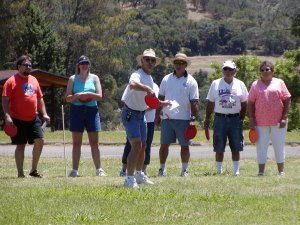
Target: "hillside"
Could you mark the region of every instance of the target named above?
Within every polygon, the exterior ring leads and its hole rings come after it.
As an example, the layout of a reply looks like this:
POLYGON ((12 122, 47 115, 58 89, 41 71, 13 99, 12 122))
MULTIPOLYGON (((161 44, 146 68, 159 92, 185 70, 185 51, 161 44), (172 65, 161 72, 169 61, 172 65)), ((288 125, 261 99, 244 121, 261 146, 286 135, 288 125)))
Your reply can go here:
MULTIPOLYGON (((188 72, 191 74, 200 70, 200 69, 206 71, 207 71, 210 75, 213 71, 210 66, 212 62, 216 62, 220 64, 227 60, 232 60, 240 56, 236 55, 214 55, 212 56, 198 56, 190 57, 191 61, 191 65, 188 68, 188 72)), ((283 58, 279 57, 263 56, 262 56, 256 56, 261 60, 267 60, 273 63, 283 58)))

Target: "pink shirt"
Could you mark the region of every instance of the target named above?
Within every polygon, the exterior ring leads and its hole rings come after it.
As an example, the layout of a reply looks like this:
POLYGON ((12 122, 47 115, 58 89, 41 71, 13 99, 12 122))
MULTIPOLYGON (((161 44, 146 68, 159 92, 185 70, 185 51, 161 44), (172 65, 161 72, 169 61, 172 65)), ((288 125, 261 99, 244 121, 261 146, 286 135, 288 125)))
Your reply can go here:
POLYGON ((264 84, 261 80, 254 81, 249 92, 248 101, 255 103, 255 121, 258 126, 273 126, 277 125, 280 121, 282 115, 283 107, 283 100, 285 100, 291 96, 283 80, 273 77, 271 82, 268 86, 264 84))

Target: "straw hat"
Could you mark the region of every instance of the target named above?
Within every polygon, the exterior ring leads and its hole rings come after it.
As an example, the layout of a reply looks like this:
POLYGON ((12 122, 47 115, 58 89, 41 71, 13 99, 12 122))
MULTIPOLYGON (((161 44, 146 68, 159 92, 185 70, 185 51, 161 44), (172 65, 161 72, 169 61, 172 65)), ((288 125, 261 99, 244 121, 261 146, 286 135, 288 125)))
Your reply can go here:
POLYGON ((170 60, 173 65, 174 65, 174 62, 177 61, 183 61, 187 63, 187 67, 188 66, 192 63, 191 62, 188 58, 186 54, 182 53, 178 53, 174 56, 176 57, 170 60))
POLYGON ((143 54, 137 56, 136 59, 138 63, 138 65, 142 66, 141 59, 144 57, 151 57, 156 58, 156 62, 155 66, 159 65, 161 61, 162 60, 158 57, 156 57, 155 51, 152 49, 148 49, 144 50, 143 54))

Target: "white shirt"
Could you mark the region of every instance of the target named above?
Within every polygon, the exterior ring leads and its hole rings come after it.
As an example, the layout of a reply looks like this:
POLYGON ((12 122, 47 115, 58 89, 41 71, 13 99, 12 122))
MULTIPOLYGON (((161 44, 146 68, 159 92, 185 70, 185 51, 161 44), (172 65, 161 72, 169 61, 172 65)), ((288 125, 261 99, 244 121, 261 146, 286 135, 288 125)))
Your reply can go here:
MULTIPOLYGON (((128 84, 122 96, 121 100, 130 108, 134 110, 141 111, 147 110, 147 106, 145 102, 145 96, 148 94, 144 91, 135 90, 130 88, 129 84, 128 84)), ((136 81, 148 86, 153 89, 153 81, 152 76, 145 73, 143 69, 138 69, 138 70, 131 74, 129 81, 136 81)))
MULTIPOLYGON (((155 118, 156 109, 154 109, 148 108, 145 113, 145 115, 147 123, 150 122, 154 122, 155 118)), ((155 93, 155 96, 158 97, 159 88, 157 84, 155 83, 153 83, 153 89, 155 93)))
MULTIPOLYGON (((175 116, 169 119, 190 120, 191 112, 191 106, 190 101, 193 100, 199 101, 199 96, 198 85, 195 79, 189 74, 185 77, 183 76, 177 79, 176 74, 172 73, 165 76, 162 81, 160 87, 159 91, 159 95, 164 96, 166 100, 176 100, 179 104, 178 108, 179 112, 174 115, 175 116)), ((168 118, 167 115, 163 114, 163 119, 168 119, 168 118)))
POLYGON ((214 110, 214 112, 218 113, 227 114, 233 114, 240 113, 241 109, 241 102, 243 102, 247 101, 248 97, 248 92, 244 82, 243 82, 236 78, 233 78, 233 81, 229 84, 225 82, 224 78, 219 78, 221 79, 214 80, 211 85, 206 99, 210 101, 215 103, 214 110))

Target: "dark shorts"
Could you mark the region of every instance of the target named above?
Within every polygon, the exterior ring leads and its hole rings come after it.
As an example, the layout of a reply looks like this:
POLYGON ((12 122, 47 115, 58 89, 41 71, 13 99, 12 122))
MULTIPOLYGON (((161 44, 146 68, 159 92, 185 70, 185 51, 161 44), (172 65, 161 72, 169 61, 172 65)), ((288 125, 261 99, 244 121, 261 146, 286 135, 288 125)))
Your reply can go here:
POLYGON ((225 152, 226 143, 228 137, 229 143, 229 145, 232 152, 241 151, 243 151, 244 143, 243 125, 238 115, 233 117, 226 117, 215 115, 214 122, 213 143, 214 151, 220 153, 225 152))
POLYGON ((12 144, 15 145, 20 145, 30 143, 28 144, 33 144, 35 139, 42 138, 43 138, 42 123, 42 122, 38 116, 33 120, 31 121, 25 121, 13 118, 12 119, 14 124, 17 126, 18 130, 16 136, 12 137, 11 138, 12 144))
POLYGON ((71 104, 70 111, 70 131, 73 132, 84 132, 84 128, 88 132, 97 132, 101 131, 100 116, 99 111, 97 106, 89 106, 81 105, 83 106, 78 106, 71 104))

